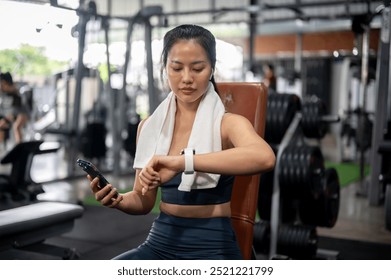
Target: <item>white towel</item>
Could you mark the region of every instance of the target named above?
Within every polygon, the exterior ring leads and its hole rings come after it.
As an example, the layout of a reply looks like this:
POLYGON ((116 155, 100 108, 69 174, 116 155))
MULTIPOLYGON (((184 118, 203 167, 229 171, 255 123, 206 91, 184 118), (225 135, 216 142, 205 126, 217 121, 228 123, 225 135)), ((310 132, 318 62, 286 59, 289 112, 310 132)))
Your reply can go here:
MULTIPOLYGON (((174 128, 176 108, 176 97, 171 91, 168 95, 145 122, 140 132, 134 162, 134 168, 143 168, 154 155, 167 155, 170 147, 174 128)), ((196 154, 200 154, 221 151, 221 121, 225 111, 224 105, 215 90, 211 82, 199 105, 189 139, 187 148, 195 149, 196 154)), ((182 191, 191 191, 191 189, 203 189, 212 188, 216 186, 220 177, 219 174, 196 172, 193 174, 186 174, 182 173, 182 180, 178 189, 182 191)))

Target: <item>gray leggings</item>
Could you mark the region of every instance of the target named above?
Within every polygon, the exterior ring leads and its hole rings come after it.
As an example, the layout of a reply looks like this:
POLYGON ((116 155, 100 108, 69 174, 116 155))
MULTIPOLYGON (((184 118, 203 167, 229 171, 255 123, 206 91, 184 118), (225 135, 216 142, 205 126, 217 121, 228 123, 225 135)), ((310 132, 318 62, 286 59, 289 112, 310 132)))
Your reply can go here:
POLYGON ((221 260, 228 259, 243 259, 232 227, 230 218, 223 217, 219 218, 182 218, 168 215, 164 213, 161 213, 155 220, 146 241, 141 245, 114 258, 117 260, 129 260, 133 259, 142 260, 169 260, 192 259, 200 259, 204 260, 209 259, 221 260))

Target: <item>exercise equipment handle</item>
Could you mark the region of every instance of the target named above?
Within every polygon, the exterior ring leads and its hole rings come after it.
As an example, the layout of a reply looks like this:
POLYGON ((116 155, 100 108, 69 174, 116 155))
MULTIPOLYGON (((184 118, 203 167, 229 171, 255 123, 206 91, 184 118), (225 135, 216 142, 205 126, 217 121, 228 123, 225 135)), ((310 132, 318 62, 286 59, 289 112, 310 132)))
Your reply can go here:
POLYGON ((341 119, 339 115, 325 115, 321 117, 321 121, 327 123, 336 123, 340 121, 341 119))
POLYGON ((391 153, 391 141, 382 141, 384 142, 380 142, 378 148, 378 152, 382 154, 389 153, 391 153))

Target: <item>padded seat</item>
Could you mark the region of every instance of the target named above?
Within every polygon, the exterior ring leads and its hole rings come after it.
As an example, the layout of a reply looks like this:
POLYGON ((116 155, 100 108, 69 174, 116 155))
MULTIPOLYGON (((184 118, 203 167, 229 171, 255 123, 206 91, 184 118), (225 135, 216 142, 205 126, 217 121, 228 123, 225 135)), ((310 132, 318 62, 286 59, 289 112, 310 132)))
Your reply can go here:
POLYGON ((72 204, 55 202, 41 202, 11 209, 0 211, 0 238, 9 235, 13 235, 25 231, 29 231, 68 221, 68 220, 77 218, 81 216, 83 212, 83 208, 81 206, 72 204))
POLYGON ((29 245, 42 242, 47 238, 60 235, 71 230, 74 224, 74 220, 82 216, 84 210, 82 206, 73 204, 57 202, 41 202, 28 205, 0 211, 0 249, 5 250, 11 248, 22 248, 29 245))
MULTIPOLYGON (((258 192, 259 188, 260 174, 256 174, 251 176, 236 176, 235 178, 231 200, 231 220, 237 237, 238 243, 244 259, 250 259, 255 258, 253 247, 253 233, 258 201, 258 192)), ((254 127, 256 132, 262 137, 264 137, 267 103, 267 89, 265 85, 261 83, 250 83, 241 82, 237 83, 217 83, 218 91, 227 111, 233 113, 241 115, 245 117, 251 122, 254 127)))

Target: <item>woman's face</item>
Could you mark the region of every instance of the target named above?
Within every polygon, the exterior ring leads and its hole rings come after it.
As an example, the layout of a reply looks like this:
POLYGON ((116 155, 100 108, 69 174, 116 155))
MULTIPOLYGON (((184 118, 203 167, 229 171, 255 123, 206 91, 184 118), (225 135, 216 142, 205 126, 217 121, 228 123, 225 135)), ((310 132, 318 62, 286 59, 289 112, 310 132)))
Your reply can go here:
POLYGON ((168 54, 166 69, 169 86, 179 100, 188 103, 199 101, 207 89, 212 72, 211 65, 205 51, 202 46, 193 40, 181 40, 174 44, 168 54))

